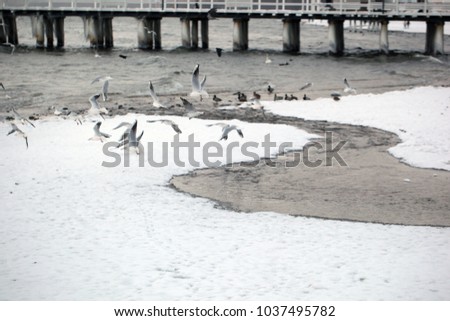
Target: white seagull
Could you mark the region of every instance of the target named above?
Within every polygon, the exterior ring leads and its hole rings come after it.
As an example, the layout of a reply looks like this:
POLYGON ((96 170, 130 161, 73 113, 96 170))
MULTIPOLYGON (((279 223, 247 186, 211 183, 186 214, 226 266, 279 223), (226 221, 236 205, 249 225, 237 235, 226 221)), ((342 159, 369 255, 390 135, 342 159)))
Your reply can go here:
POLYGON ((209 97, 208 93, 205 91, 204 87, 206 80, 206 74, 204 77, 202 81, 200 83, 199 74, 199 64, 197 64, 194 69, 193 73, 192 74, 192 91, 190 95, 190 96, 195 97, 200 97, 200 101, 204 97, 202 96, 209 97))
POLYGON ((144 131, 143 130, 139 136, 137 136, 137 120, 135 120, 133 124, 132 124, 128 134, 128 137, 121 142, 119 144, 116 148, 118 148, 122 146, 135 149, 136 153, 139 154, 139 144, 142 137, 144 133, 144 131))
POLYGON ((147 120, 147 122, 152 123, 157 122, 161 122, 163 124, 171 126, 173 129, 177 134, 181 134, 182 132, 177 124, 171 120, 166 119, 162 119, 160 120, 147 120))
POLYGON ((35 125, 29 120, 21 116, 13 106, 11 110, 14 116, 15 120, 20 121, 24 126, 26 122, 27 123, 31 125, 31 126, 35 128, 35 125))
POLYGON ((196 117, 203 114, 205 112, 197 111, 195 108, 192 104, 192 103, 185 99, 181 97, 179 98, 183 101, 183 105, 186 111, 185 116, 189 117, 189 119, 196 117))
POLYGON ((101 121, 98 121, 95 125, 93 129, 94 131, 94 136, 89 139, 90 140, 99 140, 102 142, 103 142, 103 138, 108 138, 112 137, 108 134, 104 133, 100 131, 100 127, 102 123, 101 121))
POLYGON ((160 102, 154 90, 154 88, 151 81, 149 81, 149 85, 150 95, 152 97, 153 101, 153 107, 160 108, 168 108, 160 102))
POLYGON ((272 61, 269 57, 269 54, 266 54, 266 56, 265 63, 268 64, 272 63, 272 61))
POLYGON ((344 78, 344 86, 345 84, 344 92, 347 93, 356 94, 356 90, 350 86, 346 78, 344 78))
POLYGON ((222 139, 226 140, 228 139, 228 135, 231 131, 236 130, 238 132, 239 136, 243 138, 244 137, 242 132, 241 129, 237 128, 237 126, 235 125, 228 125, 224 127, 222 131, 222 135, 220 139, 221 141, 222 139))
POLYGON ((104 101, 106 101, 108 97, 109 80, 112 80, 113 78, 109 76, 100 76, 96 78, 91 82, 91 85, 97 82, 103 82, 102 89, 101 94, 102 92, 103 100, 104 101))
POLYGON ((105 107, 100 107, 97 100, 100 96, 100 94, 95 94, 89 98, 89 101, 91 105, 91 107, 88 111, 88 114, 92 116, 101 116, 104 120, 103 114, 108 114, 108 112, 105 107))
POLYGON ((11 123, 11 125, 12 129, 7 133, 7 136, 12 135, 10 134, 16 133, 16 135, 22 136, 25 140, 27 148, 28 150, 28 142, 27 135, 21 130, 15 125, 17 124, 11 123))

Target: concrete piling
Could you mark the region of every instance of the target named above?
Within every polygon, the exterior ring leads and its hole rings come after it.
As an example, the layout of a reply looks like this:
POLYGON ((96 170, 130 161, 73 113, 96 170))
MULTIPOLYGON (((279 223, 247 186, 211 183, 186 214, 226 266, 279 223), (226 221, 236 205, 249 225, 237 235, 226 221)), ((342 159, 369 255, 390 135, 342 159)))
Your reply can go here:
POLYGON ((54 20, 54 29, 55 35, 57 42, 57 47, 60 48, 64 47, 65 42, 64 29, 64 21, 65 17, 56 17, 54 20))
POLYGON ((201 22, 201 33, 202 49, 208 49, 209 47, 209 20, 207 19, 202 19, 201 22))
POLYGON ((103 17, 102 20, 102 24, 104 41, 103 41, 105 49, 106 48, 111 48, 114 46, 113 37, 113 32, 112 17, 103 17))
POLYGON ((191 46, 191 37, 190 20, 186 18, 182 18, 181 21, 181 38, 182 46, 186 48, 190 48, 191 46))
POLYGON ((247 18, 237 18, 233 19, 233 50, 236 51, 240 51, 247 50, 248 48, 248 25, 249 19, 247 18))
POLYGON ((388 21, 381 21, 380 24, 380 37, 379 39, 380 51, 385 54, 389 54, 389 50, 388 33, 388 21))
POLYGON ((328 20, 329 27, 328 25, 329 50, 331 54, 339 56, 343 54, 344 50, 344 30, 343 26, 344 24, 344 20, 342 19, 332 19, 328 20))
POLYGON ((50 49, 54 47, 54 33, 53 20, 52 18, 48 16, 44 16, 45 35, 46 39, 46 47, 50 49))
POLYGON ((300 19, 283 19, 283 51, 286 52, 296 53, 300 51, 300 19))

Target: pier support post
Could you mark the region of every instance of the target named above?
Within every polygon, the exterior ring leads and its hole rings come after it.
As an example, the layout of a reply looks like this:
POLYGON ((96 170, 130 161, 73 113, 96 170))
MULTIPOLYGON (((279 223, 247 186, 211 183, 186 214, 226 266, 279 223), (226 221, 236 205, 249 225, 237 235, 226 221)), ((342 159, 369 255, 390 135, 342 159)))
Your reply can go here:
POLYGON ((44 17, 43 15, 39 15, 35 17, 35 31, 34 29, 36 40, 36 47, 39 48, 43 48, 45 43, 45 32, 44 17))
POLYGON ((380 22, 381 29, 380 30, 380 37, 379 39, 380 51, 385 54, 389 54, 389 50, 388 33, 388 21, 384 21, 386 20, 380 22))
MULTIPOLYGON (((5 43, 7 40, 6 32, 7 28, 6 30, 6 25, 4 24, 0 26, 0 43, 5 43)), ((4 20, 1 21, 4 23, 4 20)))
POLYGON ((191 37, 190 20, 186 18, 181 18, 181 38, 182 46, 186 48, 190 48, 191 46, 191 37))
POLYGON ((150 49, 149 38, 147 23, 147 18, 143 18, 138 20, 138 29, 137 33, 138 41, 138 48, 141 49, 150 49))
POLYGON ((300 19, 291 19, 287 18, 283 20, 283 51, 286 52, 296 53, 300 51, 300 19))
POLYGON ((51 49, 52 48, 54 47, 54 35, 53 20, 52 18, 48 16, 44 16, 45 35, 46 37, 46 47, 51 49))
POLYGON ((101 20, 101 18, 96 16, 92 16, 87 18, 88 20, 88 36, 91 46, 92 47, 96 48, 100 48, 104 46, 104 38, 102 25, 101 20))
POLYGON ((201 22, 201 35, 202 45, 202 49, 208 49, 209 47, 209 20, 207 19, 202 19, 201 22))
POLYGON ((198 33, 198 20, 196 19, 192 20, 191 21, 191 48, 194 49, 198 49, 198 38, 199 40, 198 33))
POLYGON ((102 24, 104 40, 104 47, 107 48, 111 48, 114 46, 113 39, 113 32, 112 17, 102 18, 102 24))
POLYGON ((426 37, 425 54, 434 55, 444 54, 444 21, 427 21, 426 37))
POLYGON ((155 33, 154 49, 157 50, 161 50, 162 47, 161 42, 161 18, 157 18, 153 19, 153 29, 155 33))
POLYGON ((332 19, 328 20, 329 27, 328 25, 328 31, 329 45, 330 49, 329 50, 331 54, 339 56, 343 54, 344 50, 344 30, 343 26, 344 24, 344 20, 342 19, 332 19))
POLYGON ((247 50, 248 48, 248 25, 249 19, 247 18, 237 18, 233 19, 233 21, 234 26, 233 27, 233 50, 236 51, 247 50))
POLYGON ((54 19, 54 25, 55 35, 57 42, 57 47, 60 48, 64 47, 64 41, 65 43, 64 34, 64 21, 65 17, 58 17, 54 19))
POLYGON ((141 49, 153 50, 153 49, 157 50, 161 49, 161 18, 143 18, 139 20, 138 29, 138 47, 141 49))
POLYGON ((425 54, 434 55, 444 54, 444 21, 427 21, 426 35, 425 54))
POLYGON ((14 15, 10 14, 4 14, 3 17, 3 22, 4 26, 0 26, 1 30, 0 35, 4 33, 3 37, 0 36, 0 41, 3 42, 7 42, 11 44, 16 45, 18 44, 18 35, 17 30, 16 19, 14 15))

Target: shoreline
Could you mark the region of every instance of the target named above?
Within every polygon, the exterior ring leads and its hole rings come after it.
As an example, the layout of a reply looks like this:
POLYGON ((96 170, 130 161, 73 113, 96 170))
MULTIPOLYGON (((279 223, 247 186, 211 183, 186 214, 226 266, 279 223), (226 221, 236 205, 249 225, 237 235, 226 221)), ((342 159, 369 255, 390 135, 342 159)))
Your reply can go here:
MULTIPOLYGON (((444 191, 450 186, 450 172, 442 170, 417 168, 404 163, 390 154, 387 149, 402 142, 396 134, 371 127, 343 124, 334 122, 305 120, 301 118, 281 116, 249 108, 219 109, 234 103, 239 105, 232 93, 227 93, 221 105, 212 107, 209 100, 198 103, 197 108, 205 113, 197 118, 216 120, 229 120, 234 119, 254 123, 265 123, 290 125, 321 136, 327 131, 332 133, 337 141, 347 141, 340 153, 349 166, 323 166, 308 169, 304 165, 286 169, 283 165, 292 160, 293 152, 278 156, 275 160, 278 166, 274 167, 263 164, 241 163, 215 168, 198 169, 184 175, 172 177, 168 183, 172 188, 193 196, 206 198, 215 202, 220 206, 238 212, 272 212, 297 216, 386 224, 450 227, 450 201, 444 191)), ((178 101, 178 96, 162 96, 169 99, 173 108, 165 109, 151 107, 150 97, 136 97, 125 105, 115 101, 115 107, 109 111, 111 117, 133 113, 161 116, 183 116, 184 109, 178 101)), ((27 113, 38 111, 38 118, 54 115, 49 111, 41 108, 36 110, 24 109, 27 113)), ((325 153, 313 150, 312 157, 323 160, 325 153)), ((324 137, 313 141, 324 144, 324 137)), ((82 109, 74 108, 74 112, 82 109)))

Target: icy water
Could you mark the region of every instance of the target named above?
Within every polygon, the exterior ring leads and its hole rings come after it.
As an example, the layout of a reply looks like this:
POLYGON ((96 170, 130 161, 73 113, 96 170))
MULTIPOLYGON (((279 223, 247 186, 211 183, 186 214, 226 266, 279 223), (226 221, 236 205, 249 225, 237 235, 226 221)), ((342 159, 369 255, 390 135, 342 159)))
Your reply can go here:
MULTIPOLYGON (((92 79, 100 75, 110 75, 115 79, 110 83, 111 104, 123 104, 148 97, 148 81, 152 80, 159 96, 188 94, 191 90, 190 75, 195 65, 200 64, 200 74, 208 76, 206 85, 209 93, 221 95, 239 90, 244 92, 263 91, 270 82, 279 94, 290 93, 301 95, 299 88, 308 81, 315 84, 307 93, 313 98, 328 96, 330 92, 343 90, 342 78, 346 77, 359 93, 375 93, 426 85, 450 85, 448 54, 438 59, 422 55, 425 42, 423 34, 392 31, 389 35, 390 47, 394 54, 387 56, 377 54, 379 33, 365 31, 361 33, 345 31, 346 55, 339 58, 328 56, 327 27, 305 23, 301 27, 301 55, 282 54, 282 21, 267 19, 252 19, 249 25, 249 52, 232 52, 232 22, 229 18, 210 21, 210 50, 191 51, 180 48, 181 40, 180 19, 168 18, 162 21, 162 51, 142 51, 137 49, 137 20, 133 18, 114 18, 113 23, 115 49, 108 51, 99 51, 101 58, 96 58, 93 51, 85 40, 82 20, 77 17, 66 17, 65 28, 66 46, 64 50, 51 51, 35 49, 35 40, 32 36, 30 18, 18 17, 18 25, 20 46, 13 55, 0 53, 0 80, 8 90, 0 95, 0 113, 4 114, 9 107, 43 110, 53 105, 83 109, 89 106, 87 98, 100 89, 90 84, 92 79), (224 49, 223 57, 219 58, 214 51, 217 46, 224 49), (265 64, 266 53, 270 55, 272 64, 265 64), (119 54, 127 55, 127 59, 120 58, 119 54)), ((450 37, 445 35, 446 52, 450 52, 450 37)))

